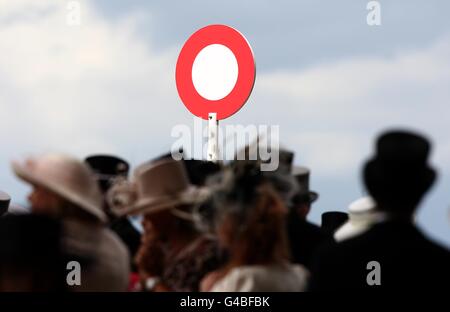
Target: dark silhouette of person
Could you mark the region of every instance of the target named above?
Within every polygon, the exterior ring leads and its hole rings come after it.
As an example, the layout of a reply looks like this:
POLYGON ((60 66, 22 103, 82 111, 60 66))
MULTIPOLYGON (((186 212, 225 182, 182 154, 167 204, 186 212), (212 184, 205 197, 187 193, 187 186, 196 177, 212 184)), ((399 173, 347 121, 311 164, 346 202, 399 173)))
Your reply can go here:
POLYGON ((221 170, 221 166, 219 164, 209 161, 200 160, 194 159, 187 159, 183 161, 190 181, 193 185, 200 186, 204 186, 208 177, 217 173, 221 170))
POLYGON ((376 141, 376 155, 365 164, 362 174, 366 189, 376 202, 379 209, 388 215, 387 220, 377 223, 367 232, 357 237, 336 244, 321 248, 315 257, 310 284, 310 290, 336 290, 341 291, 359 289, 422 290, 438 289, 444 283, 448 288, 449 274, 450 252, 429 239, 413 223, 413 216, 422 198, 432 185, 437 173, 427 163, 431 147, 429 141, 421 135, 407 131, 396 130, 383 133, 376 141))
MULTIPOLYGON (((116 156, 110 155, 93 155, 86 158, 85 161, 95 173, 98 183, 103 194, 105 195, 117 179, 125 179, 128 177, 129 169, 129 164, 124 160, 116 156)), ((118 217, 113 214, 106 200, 104 200, 104 212, 108 215, 110 223, 109 224, 110 229, 118 235, 126 246, 130 255, 130 267, 132 271, 136 270, 133 260, 141 242, 141 235, 137 229, 132 224, 130 220, 126 217, 118 217)))
POLYGON ((62 251, 61 244, 61 233, 62 229, 60 223, 52 218, 40 215, 13 215, 9 214, 0 218, 0 292, 63 292, 68 290, 66 279, 66 264, 71 258, 62 251))
POLYGON ((309 182, 310 170, 305 167, 294 167, 292 170, 292 174, 296 179, 298 186, 298 190, 295 196, 293 197, 291 207, 290 205, 287 221, 287 226, 290 249, 292 263, 301 264, 310 269, 311 259, 313 253, 319 245, 331 238, 331 236, 325 234, 320 227, 308 221, 307 216, 310 211, 312 203, 318 199, 319 194, 309 189, 309 182))
POLYGON ((321 230, 332 238, 337 229, 341 227, 348 219, 348 214, 344 212, 336 211, 327 211, 322 214, 321 219, 321 230))

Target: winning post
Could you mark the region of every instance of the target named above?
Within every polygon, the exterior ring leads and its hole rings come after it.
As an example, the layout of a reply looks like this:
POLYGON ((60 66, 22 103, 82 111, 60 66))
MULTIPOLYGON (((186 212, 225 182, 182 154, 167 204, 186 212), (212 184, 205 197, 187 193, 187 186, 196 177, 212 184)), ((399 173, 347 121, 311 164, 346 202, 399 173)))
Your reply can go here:
POLYGON ((255 82, 256 68, 252 50, 248 42, 242 34, 234 28, 224 25, 209 25, 194 32, 185 43, 181 50, 177 61, 175 77, 178 94, 186 107, 191 113, 198 117, 208 121, 208 141, 207 160, 216 162, 219 158, 219 130, 218 126, 219 120, 225 119, 236 113, 247 101, 252 91, 255 82))

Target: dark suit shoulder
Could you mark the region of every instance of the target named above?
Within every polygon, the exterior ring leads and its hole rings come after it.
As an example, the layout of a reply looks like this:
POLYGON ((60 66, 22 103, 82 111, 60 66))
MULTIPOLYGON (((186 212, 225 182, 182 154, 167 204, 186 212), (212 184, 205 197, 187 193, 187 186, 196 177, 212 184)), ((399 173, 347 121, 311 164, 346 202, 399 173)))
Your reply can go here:
POLYGON ((383 288, 404 287, 408 288, 433 287, 448 279, 449 275, 448 263, 449 259, 449 251, 426 238, 418 229, 411 224, 391 222, 375 226, 364 234, 337 244, 330 244, 319 249, 314 259, 312 275, 313 279, 312 286, 317 290, 360 289, 369 288, 365 279, 370 271, 371 263, 380 264, 383 288))

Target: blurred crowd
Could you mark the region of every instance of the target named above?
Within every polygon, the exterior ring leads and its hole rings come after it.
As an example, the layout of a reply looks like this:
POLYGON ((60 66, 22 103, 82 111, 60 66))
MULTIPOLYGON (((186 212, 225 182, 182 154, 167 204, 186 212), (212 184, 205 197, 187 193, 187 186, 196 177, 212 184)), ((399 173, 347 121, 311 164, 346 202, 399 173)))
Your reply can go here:
POLYGON ((294 152, 287 150, 279 150, 280 165, 276 171, 261 171, 261 159, 231 161, 225 164, 193 159, 175 160, 170 153, 141 164, 129 175, 130 167, 127 161, 112 155, 93 155, 83 160, 61 154, 44 154, 11 164, 16 177, 33 187, 28 197, 29 209, 14 206, 6 190, 0 193, 0 291, 47 291, 70 292, 87 291, 198 292, 226 292, 281 291, 290 292, 357 289, 433 289, 449 282, 450 251, 427 237, 415 224, 416 211, 423 197, 432 186, 437 174, 428 161, 431 145, 424 135, 405 130, 388 130, 376 139, 374 152, 363 166, 360 173, 367 195, 349 204, 348 212, 328 211, 323 214, 320 226, 308 221, 308 215, 320 194, 310 189, 310 168, 293 166, 294 152))

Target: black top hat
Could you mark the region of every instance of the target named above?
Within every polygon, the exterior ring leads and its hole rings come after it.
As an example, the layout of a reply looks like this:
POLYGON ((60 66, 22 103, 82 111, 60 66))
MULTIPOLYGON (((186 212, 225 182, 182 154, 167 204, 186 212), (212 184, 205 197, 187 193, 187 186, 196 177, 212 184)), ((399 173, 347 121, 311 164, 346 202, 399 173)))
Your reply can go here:
POLYGON ((205 183, 207 178, 211 175, 215 174, 221 170, 221 166, 219 164, 209 161, 192 159, 188 159, 184 161, 183 159, 188 176, 191 183, 198 186, 203 186, 205 183))
POLYGON ((416 197, 420 198, 423 194, 432 184, 435 178, 436 172, 426 163, 430 152, 430 143, 425 137, 408 131, 390 131, 384 133, 377 139, 376 146, 376 155, 365 164, 363 172, 364 181, 369 192, 376 200, 392 199, 398 197, 416 197))
POLYGON ((110 187, 115 178, 120 177, 126 178, 128 176, 129 168, 129 164, 124 160, 116 156, 110 155, 93 155, 86 158, 85 161, 91 168, 95 173, 99 182, 100 187, 103 192, 106 192, 110 187))
MULTIPOLYGON (((278 147, 279 148, 272 148, 271 146, 267 146, 267 152, 270 153, 269 156, 276 154, 278 159, 278 167, 274 170, 282 174, 286 173, 287 174, 291 173, 292 165, 295 153, 287 149, 278 147)), ((273 162, 272 156, 265 160, 261 159, 261 155, 250 155, 251 150, 253 152, 257 150, 260 138, 258 137, 255 141, 247 145, 236 153, 235 157, 235 161, 239 161, 239 163, 242 163, 242 160, 252 162, 256 160, 262 163, 268 164, 273 162), (255 156, 257 158, 251 158, 255 156)))
POLYGON ((11 199, 9 195, 1 191, 0 192, 0 216, 4 215, 8 210, 10 203, 11 199))
POLYGON ((342 225, 348 220, 348 214, 344 212, 334 211, 330 211, 322 214, 321 219, 322 219, 321 226, 322 230, 326 233, 332 234, 342 225))
POLYGON ((310 170, 305 167, 295 166, 292 170, 292 175, 296 179, 298 186, 298 190, 296 194, 293 199, 293 204, 306 203, 311 203, 318 199, 319 194, 313 191, 310 191, 309 186, 309 182, 310 170))
MULTIPOLYGON (((294 152, 283 148, 275 149, 273 149, 269 147, 268 150, 271 154, 276 153, 278 154, 278 166, 275 171, 276 171, 282 174, 289 174, 292 170, 292 165, 295 154, 294 152)), ((269 159, 265 161, 261 161, 264 163, 271 163, 273 158, 269 158, 269 159)))
POLYGON ((292 171, 292 165, 294 157, 294 152, 286 149, 280 148, 278 152, 279 154, 279 165, 277 171, 288 174, 292 171))

